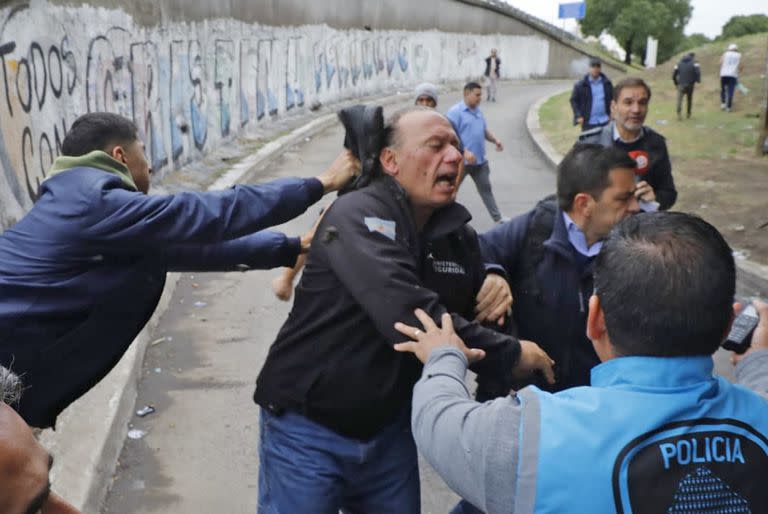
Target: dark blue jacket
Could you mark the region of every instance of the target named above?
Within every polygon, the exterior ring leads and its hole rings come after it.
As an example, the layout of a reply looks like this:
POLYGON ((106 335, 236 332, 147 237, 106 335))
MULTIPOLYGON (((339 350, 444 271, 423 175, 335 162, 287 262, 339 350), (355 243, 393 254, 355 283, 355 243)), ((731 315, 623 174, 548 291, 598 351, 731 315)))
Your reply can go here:
POLYGON ((217 271, 293 265, 300 250, 299 241, 277 233, 256 231, 291 220, 323 196, 323 186, 317 179, 286 179, 256 186, 239 186, 223 191, 150 196, 131 190, 116 172, 80 167, 64 171, 43 181, 38 201, 24 218, 0 236, 0 364, 20 373, 27 387, 18 410, 30 425, 41 427, 52 426, 59 412, 98 382, 116 363, 150 317, 160 298, 167 270, 217 271))
MULTIPOLYGON (((590 117, 592 106, 592 92, 589 79, 589 73, 580 80, 575 83, 570 100, 574 118, 572 123, 577 124, 578 117, 583 117, 585 125, 591 123, 590 117)), ((600 74, 603 80, 603 84, 605 103, 605 112, 610 119, 610 106, 613 95, 613 85, 606 75, 600 74)))
POLYGON ((555 360, 557 384, 548 387, 542 380, 535 381, 539 387, 554 391, 589 383, 590 369, 600 362, 586 334, 587 303, 592 292, 593 262, 575 251, 569 241, 562 211, 554 206, 554 200, 550 200, 549 209, 542 212, 542 203, 530 211, 479 236, 481 252, 485 261, 502 265, 509 277, 513 295, 513 318, 519 339, 535 341, 555 360))

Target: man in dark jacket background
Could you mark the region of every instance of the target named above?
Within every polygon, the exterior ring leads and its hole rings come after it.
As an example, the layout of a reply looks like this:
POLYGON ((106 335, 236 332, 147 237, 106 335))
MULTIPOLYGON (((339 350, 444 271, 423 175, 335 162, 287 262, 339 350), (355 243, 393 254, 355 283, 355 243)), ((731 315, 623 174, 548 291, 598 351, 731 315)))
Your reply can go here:
POLYGON ((635 192, 642 211, 667 210, 675 204, 677 193, 672 174, 672 166, 664 137, 644 124, 651 96, 651 89, 641 78, 631 77, 620 81, 614 89, 611 111, 613 121, 607 125, 583 132, 578 139, 579 144, 589 143, 615 147, 625 151, 637 161, 636 175, 637 185, 635 192))
POLYGON ((260 185, 241 185, 222 191, 149 196, 150 170, 134 123, 111 113, 89 113, 76 120, 62 143, 63 156, 57 159, 40 189, 39 199, 25 217, 0 235, 0 363, 21 375, 26 390, 17 410, 30 425, 41 428, 53 426, 59 413, 103 378, 114 366, 153 313, 162 293, 167 271, 220 271, 293 265, 302 248, 302 241, 277 233, 256 231, 297 217, 326 192, 341 188, 353 175, 358 165, 350 153, 343 153, 326 173, 313 179, 283 179, 260 185))
POLYGON ((486 67, 485 68, 484 76, 488 78, 489 82, 487 90, 487 100, 490 102, 496 102, 497 88, 497 82, 500 76, 500 69, 501 61, 498 56, 497 49, 491 49, 490 55, 485 60, 486 67))
POLYGON ((574 85, 570 101, 574 117, 574 125, 580 124, 583 131, 606 125, 610 120, 610 106, 613 95, 613 85, 606 75, 601 70, 601 60, 593 57, 590 61, 590 72, 574 85))
POLYGON ((677 89, 677 100, 676 109, 678 120, 682 120, 682 101, 684 95, 686 99, 687 118, 691 118, 693 92, 695 83, 701 83, 701 76, 699 63, 695 61, 695 54, 691 52, 683 57, 676 65, 673 71, 672 79, 677 89))
POLYGON ((488 356, 474 368, 478 375, 510 383, 513 367, 527 376, 534 369, 542 369, 551 378, 551 360, 533 342, 521 341, 471 321, 476 315, 476 298, 486 273, 474 231, 467 224, 471 216, 456 200, 462 156, 457 147, 459 141, 448 119, 432 109, 415 106, 395 114, 391 119, 385 148, 378 155, 383 173, 365 188, 345 194, 331 205, 320 223, 302 277, 296 289, 293 308, 275 340, 257 381, 254 399, 261 407, 259 490, 259 512, 313 513, 362 512, 418 513, 420 508, 418 462, 409 427, 410 396, 422 365, 411 356, 395 352, 393 346, 403 339, 393 326, 399 318, 415 322, 414 309, 420 307, 435 317, 450 311, 457 331, 469 345, 484 349, 488 356))

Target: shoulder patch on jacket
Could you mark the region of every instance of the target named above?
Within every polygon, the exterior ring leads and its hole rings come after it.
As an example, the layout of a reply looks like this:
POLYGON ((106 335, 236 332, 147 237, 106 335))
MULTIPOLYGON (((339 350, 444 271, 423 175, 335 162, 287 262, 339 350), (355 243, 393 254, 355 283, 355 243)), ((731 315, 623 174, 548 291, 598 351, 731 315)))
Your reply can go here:
POLYGON ((396 225, 395 221, 382 219, 375 217, 365 217, 364 222, 370 232, 377 232, 394 241, 396 237, 396 225))

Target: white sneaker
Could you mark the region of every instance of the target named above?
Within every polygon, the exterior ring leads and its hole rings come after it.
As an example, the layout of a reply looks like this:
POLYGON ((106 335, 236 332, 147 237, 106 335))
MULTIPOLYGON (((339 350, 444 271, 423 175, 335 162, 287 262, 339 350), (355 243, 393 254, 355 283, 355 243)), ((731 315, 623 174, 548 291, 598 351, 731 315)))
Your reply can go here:
POLYGON ((725 103, 721 103, 721 107, 720 105, 721 110, 725 110, 726 109, 726 105, 725 103))

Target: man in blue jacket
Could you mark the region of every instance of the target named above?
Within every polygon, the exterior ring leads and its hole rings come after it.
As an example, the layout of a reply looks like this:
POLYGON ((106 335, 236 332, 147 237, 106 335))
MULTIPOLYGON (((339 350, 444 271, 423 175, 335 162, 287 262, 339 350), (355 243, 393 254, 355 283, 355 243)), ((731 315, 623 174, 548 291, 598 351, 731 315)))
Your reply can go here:
POLYGON ((537 383, 540 387, 555 391, 589 383, 590 369, 600 362, 585 334, 588 301, 593 289, 593 271, 594 261, 611 229, 624 218, 640 211, 635 195, 634 160, 621 150, 593 145, 574 146, 557 168, 557 195, 541 201, 534 209, 481 235, 480 244, 484 261, 502 266, 509 279, 514 300, 512 314, 516 335, 522 339, 536 341, 557 363, 555 384, 537 383))
POLYGON ((135 125, 119 115, 92 112, 75 120, 62 145, 63 156, 57 159, 40 189, 38 202, 19 222, 0 235, 0 363, 22 376, 26 390, 17 410, 30 425, 41 428, 53 426, 59 413, 103 378, 116 363, 151 316, 159 300, 168 270, 222 271, 292 265, 301 250, 301 242, 276 233, 258 231, 272 225, 283 223, 301 214, 325 193, 342 187, 355 173, 357 161, 346 152, 321 176, 310 179, 284 179, 261 185, 240 185, 224 191, 149 196, 150 171, 135 125))
POLYGON ((613 86, 610 80, 601 70, 601 61, 597 58, 590 58, 590 72, 574 85, 570 101, 574 117, 574 125, 581 125, 583 131, 606 125, 610 120, 610 106, 613 95, 613 86))
POLYGON ((421 453, 453 490, 487 513, 731 512, 748 513, 768 512, 768 493, 764 479, 768 463, 768 303, 754 302, 761 318, 745 356, 737 356, 736 385, 713 375, 713 354, 728 333, 734 317, 735 267, 731 249, 716 229, 699 218, 683 213, 643 213, 624 220, 606 241, 595 265, 595 293, 590 299, 587 332, 602 363, 592 371, 592 385, 550 394, 531 386, 512 395, 482 404, 472 401, 464 383, 467 363, 482 357, 482 350, 468 349, 453 331, 450 318, 444 316, 441 330, 421 311, 422 330, 399 324, 398 329, 412 341, 395 348, 414 352, 425 365, 414 391, 412 419, 413 435, 421 453))

